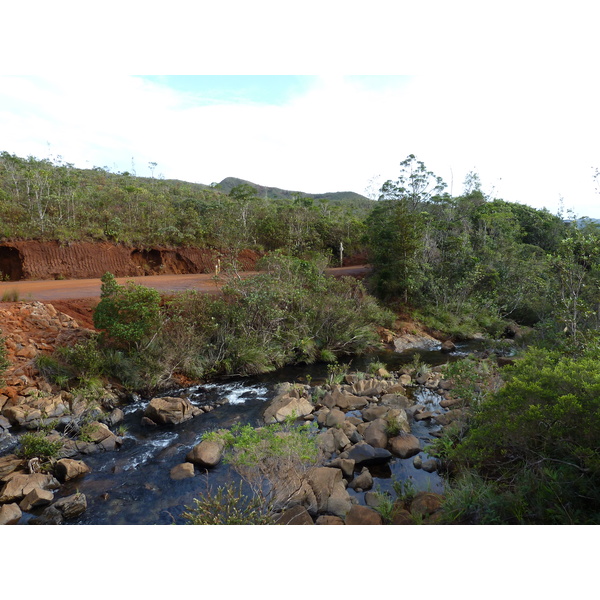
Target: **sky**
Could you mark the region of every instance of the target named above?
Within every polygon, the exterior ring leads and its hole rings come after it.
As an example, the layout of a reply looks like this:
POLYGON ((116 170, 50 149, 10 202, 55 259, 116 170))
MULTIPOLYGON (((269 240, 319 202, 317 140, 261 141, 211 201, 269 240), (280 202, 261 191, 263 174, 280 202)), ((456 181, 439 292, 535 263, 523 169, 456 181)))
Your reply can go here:
POLYGON ((600 123, 596 115, 600 101, 600 89, 593 78, 579 74, 525 73, 402 75, 200 75, 156 76, 108 73, 0 76, 0 149, 20 156, 60 159, 81 168, 100 166, 115 172, 125 171, 208 184, 232 175, 258 184, 311 193, 350 191, 373 196, 385 180, 398 178, 400 161, 412 153, 447 183, 450 194, 460 195, 467 172, 478 172, 484 194, 556 212, 572 210, 578 216, 600 217, 600 198, 593 175, 600 166, 600 123))

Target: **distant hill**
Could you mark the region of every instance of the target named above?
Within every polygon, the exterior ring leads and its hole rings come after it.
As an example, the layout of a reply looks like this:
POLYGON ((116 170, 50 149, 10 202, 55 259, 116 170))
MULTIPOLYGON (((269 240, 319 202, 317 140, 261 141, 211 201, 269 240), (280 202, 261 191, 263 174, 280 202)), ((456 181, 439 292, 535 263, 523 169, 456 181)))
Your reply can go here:
POLYGON ((273 199, 292 199, 297 196, 329 201, 333 204, 340 204, 349 205, 359 209, 370 210, 374 202, 368 198, 357 193, 348 191, 342 192, 316 193, 317 194, 300 191, 294 191, 288 190, 256 184, 242 179, 231 177, 227 177, 219 183, 217 189, 227 194, 235 187, 243 184, 247 184, 255 188, 258 196, 273 199))

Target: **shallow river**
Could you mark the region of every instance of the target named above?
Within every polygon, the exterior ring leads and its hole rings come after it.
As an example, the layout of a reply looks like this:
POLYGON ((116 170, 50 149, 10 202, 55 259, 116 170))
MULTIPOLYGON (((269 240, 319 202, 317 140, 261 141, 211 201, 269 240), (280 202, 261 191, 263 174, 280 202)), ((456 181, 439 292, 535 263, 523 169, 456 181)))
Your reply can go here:
MULTIPOLYGON (((118 451, 82 457, 91 469, 90 473, 64 485, 57 493, 55 499, 80 491, 86 495, 89 509, 73 524, 183 524, 182 512, 209 486, 213 489, 236 478, 227 465, 222 463, 208 473, 197 468, 195 477, 176 481, 170 480, 170 468, 185 461, 185 456, 207 430, 228 428, 237 423, 259 425, 267 401, 274 397, 275 384, 286 381, 304 383, 308 374, 314 385, 324 380, 328 372, 324 364, 280 369, 267 375, 226 381, 180 390, 174 390, 165 395, 186 395, 193 404, 201 405, 225 402, 214 409, 176 427, 152 429, 141 427, 140 422, 148 399, 140 399, 124 409, 127 430, 123 445, 118 451)), ((410 480, 416 490, 443 491, 443 482, 437 474, 413 468, 413 459, 394 458, 383 467, 370 469, 375 481, 373 490, 392 491, 393 480, 410 480)), ((413 360, 413 353, 381 352, 352 360, 351 369, 364 370, 369 362, 375 359, 382 360, 392 371, 413 360)), ((438 351, 418 353, 424 362, 435 365, 464 356, 474 346, 461 346, 454 354, 445 355, 438 351)), ((412 423, 412 432, 426 445, 435 426, 423 421, 412 423)), ((418 402, 434 409, 440 399, 439 395, 424 390, 418 392, 418 402)), ((364 504, 364 493, 350 492, 364 504)), ((26 523, 33 515, 24 513, 21 523, 26 523)), ((423 451, 421 457, 428 458, 423 451)))

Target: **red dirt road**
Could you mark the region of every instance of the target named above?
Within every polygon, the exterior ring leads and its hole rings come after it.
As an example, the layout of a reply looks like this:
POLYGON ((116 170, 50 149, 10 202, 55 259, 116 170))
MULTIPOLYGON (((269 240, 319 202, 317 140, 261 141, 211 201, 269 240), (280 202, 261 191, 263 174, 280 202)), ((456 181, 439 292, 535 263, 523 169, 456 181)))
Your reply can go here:
MULTIPOLYGON (((100 279, 78 279, 76 280, 52 280, 0 282, 0 300, 11 293, 16 292, 20 301, 27 301, 34 300, 46 302, 70 299, 92 298, 99 299, 101 283, 100 279)), ((162 292, 196 290, 204 293, 217 294, 222 284, 215 280, 214 276, 209 274, 189 274, 185 275, 164 275, 120 278, 116 279, 121 284, 132 280, 139 284, 154 288, 162 292)), ((364 265, 327 269, 326 273, 336 277, 345 276, 354 276, 360 279, 369 271, 369 267, 364 265)), ((245 278, 256 274, 256 272, 244 272, 239 274, 245 278)))

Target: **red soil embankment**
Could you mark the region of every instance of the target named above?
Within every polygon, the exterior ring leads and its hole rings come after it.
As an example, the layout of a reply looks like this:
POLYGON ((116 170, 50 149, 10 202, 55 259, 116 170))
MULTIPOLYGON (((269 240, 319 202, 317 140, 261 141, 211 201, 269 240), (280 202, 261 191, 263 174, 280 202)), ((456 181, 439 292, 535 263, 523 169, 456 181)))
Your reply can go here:
MULTIPOLYGON (((215 250, 188 247, 174 248, 159 247, 150 249, 140 249, 107 242, 76 242, 63 244, 53 241, 17 241, 0 243, 0 277, 11 281, 28 280, 48 280, 98 278, 108 271, 118 277, 125 277, 166 274, 187 274, 214 273, 219 260, 223 264, 232 258, 215 250)), ((260 257, 258 253, 248 250, 243 250, 233 257, 237 260, 243 270, 252 270, 260 257)))

